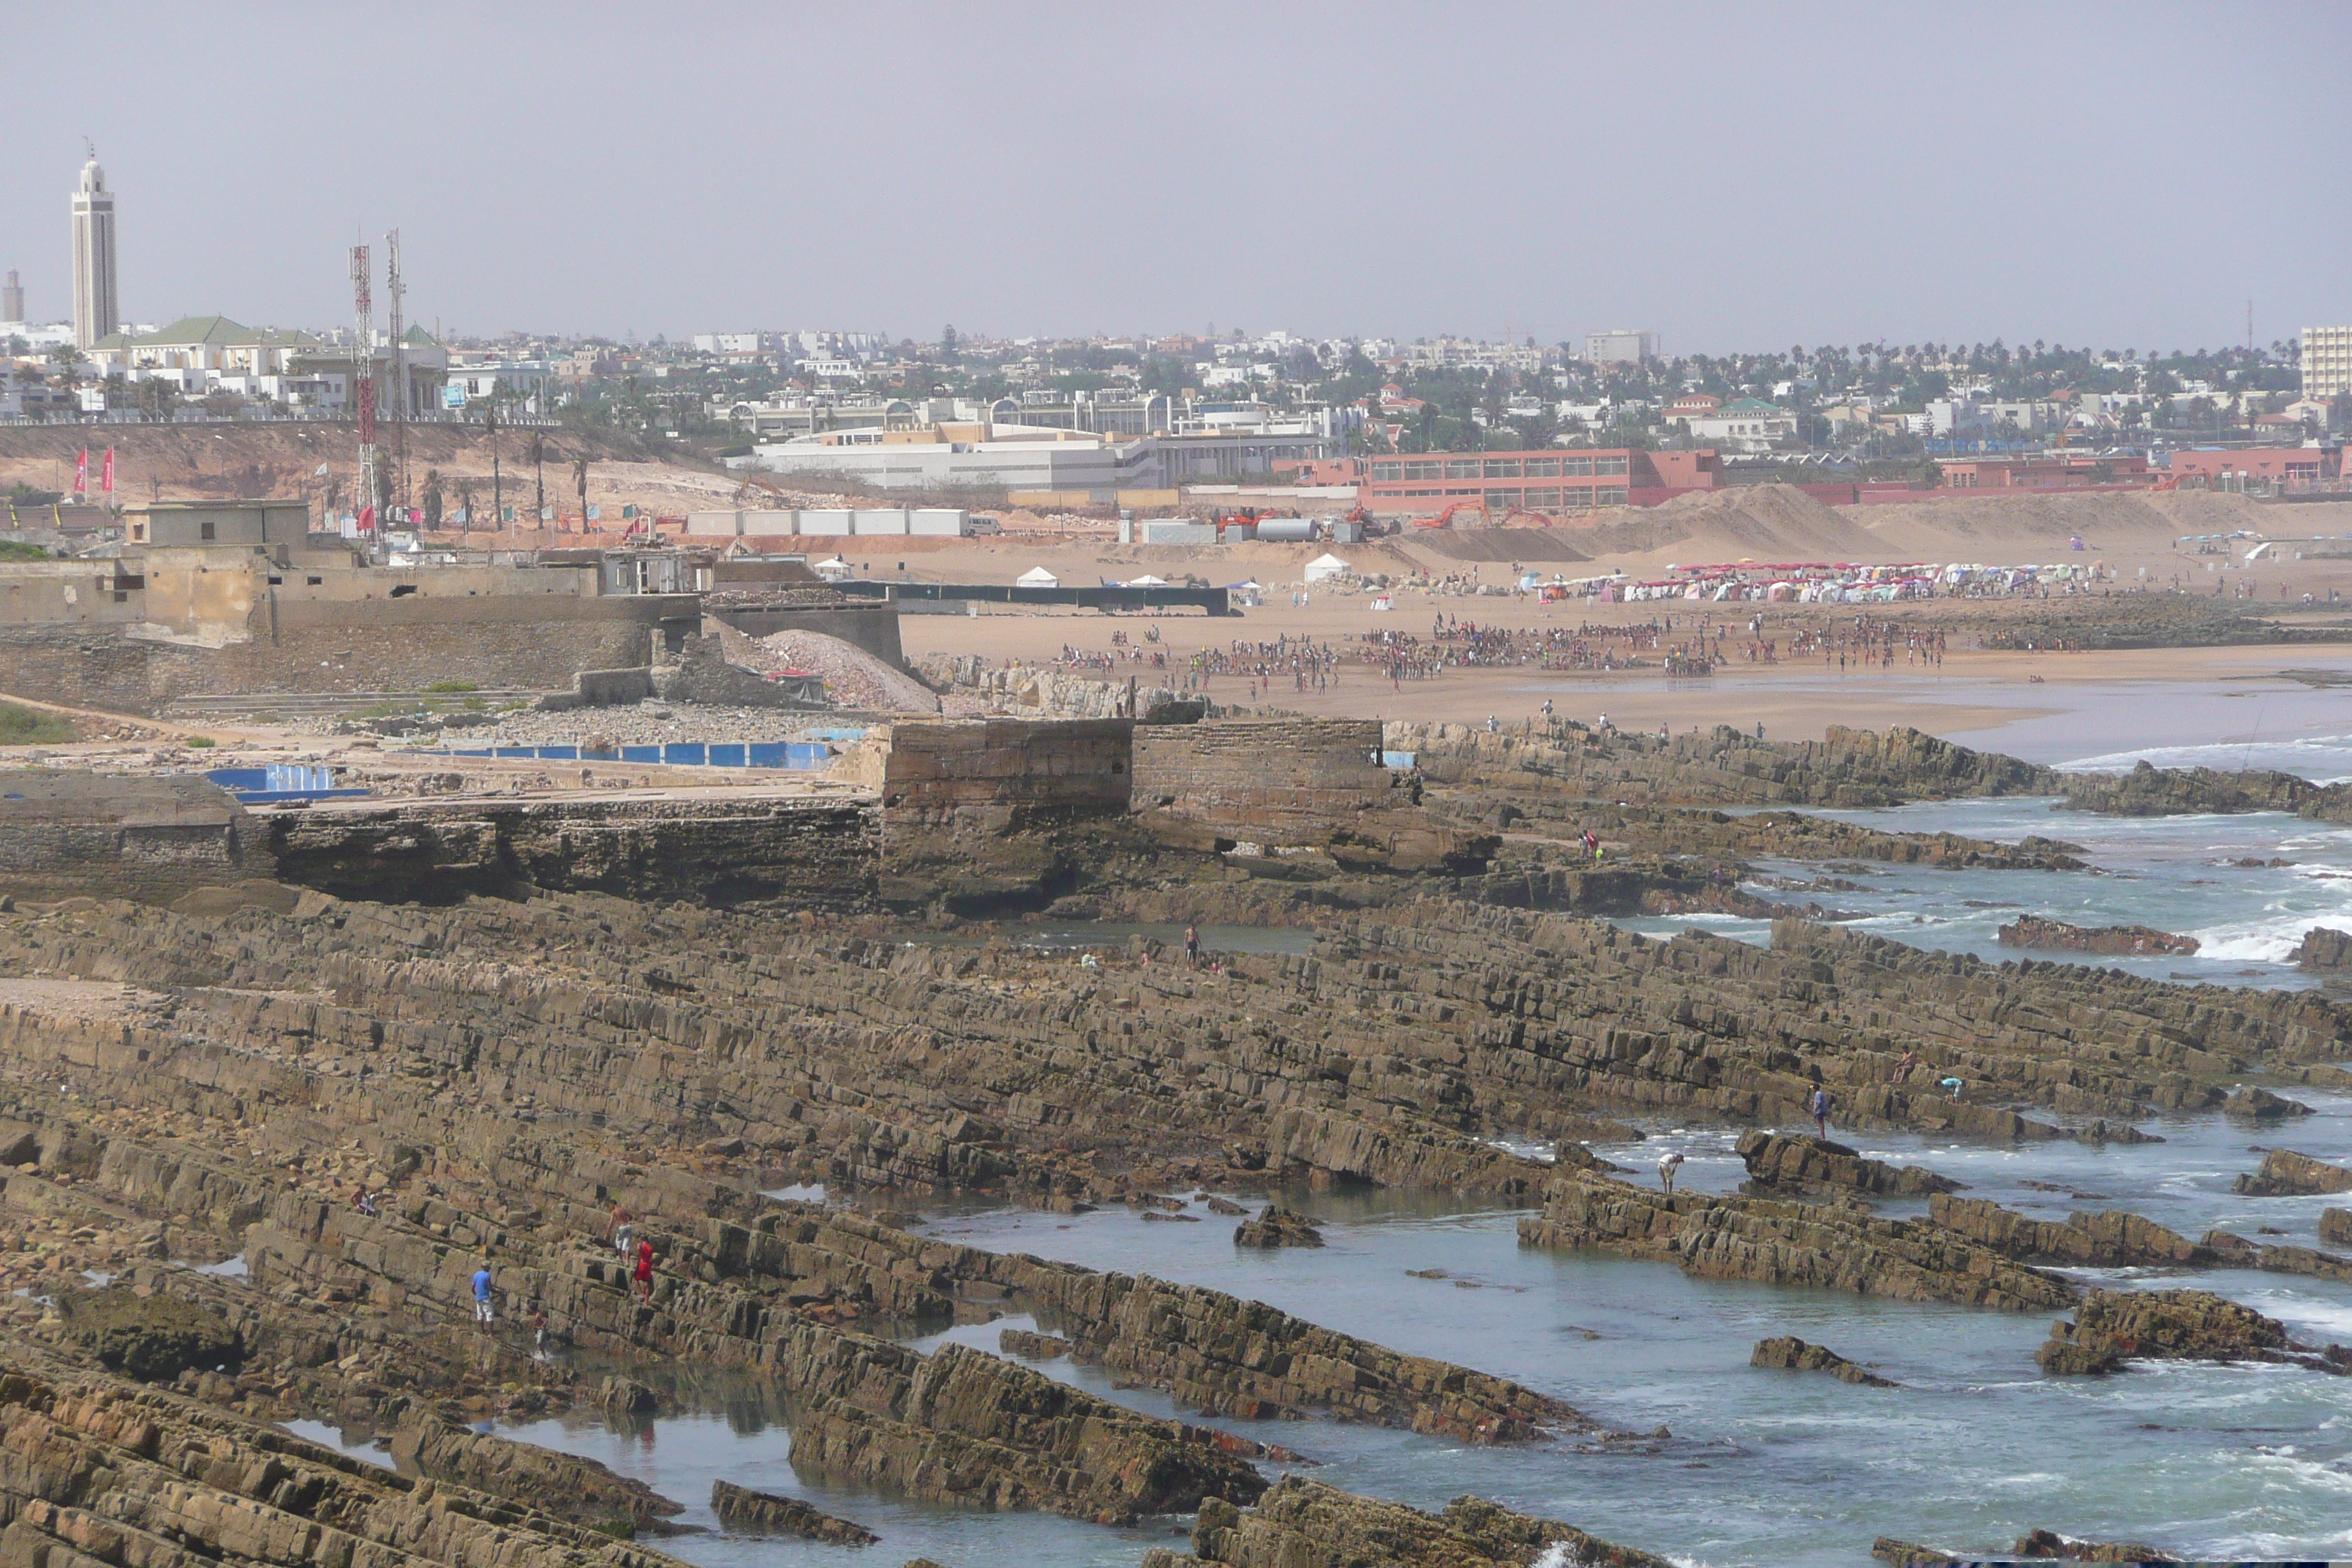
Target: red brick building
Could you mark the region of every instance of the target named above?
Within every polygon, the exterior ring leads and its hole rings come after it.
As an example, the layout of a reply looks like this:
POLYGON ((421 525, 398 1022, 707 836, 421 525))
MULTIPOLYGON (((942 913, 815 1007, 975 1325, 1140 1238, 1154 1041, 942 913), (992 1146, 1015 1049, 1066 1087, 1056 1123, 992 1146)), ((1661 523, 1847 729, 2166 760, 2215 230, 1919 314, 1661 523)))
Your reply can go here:
POLYGON ((1714 489, 1721 483, 1719 459, 1713 450, 1651 452, 1635 449, 1546 449, 1537 450, 1413 454, 1368 458, 1360 502, 1374 513, 1434 513, 1451 506, 1500 516, 1517 509, 1549 513, 1628 505, 1653 505, 1687 490, 1714 489))
POLYGON ((2337 455, 2317 448, 2299 447, 2262 447, 2229 450, 2208 449, 2178 451, 2171 456, 2171 471, 2177 485, 2186 488, 2239 489, 2249 484, 2270 487, 2315 483, 2338 475, 2328 460, 2337 455))
POLYGON ((2149 470, 2146 458, 2137 453, 2103 457, 2058 451, 2027 457, 1944 460, 1940 465, 1942 488, 1963 490, 2077 489, 2108 485, 2147 484, 2158 478, 2149 470))

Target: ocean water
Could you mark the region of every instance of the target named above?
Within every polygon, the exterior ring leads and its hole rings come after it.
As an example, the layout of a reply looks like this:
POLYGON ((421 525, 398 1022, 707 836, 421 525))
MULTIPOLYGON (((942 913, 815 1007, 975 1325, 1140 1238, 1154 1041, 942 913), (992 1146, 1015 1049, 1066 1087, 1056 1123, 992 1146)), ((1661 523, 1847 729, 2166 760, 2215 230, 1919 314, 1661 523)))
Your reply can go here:
MULTIPOLYGON (((2235 1557, 2352 1552, 2352 1381, 2292 1368, 2145 1364, 2108 1379, 2043 1379, 2031 1358, 2053 1318, 1685 1277, 1672 1266, 1522 1247, 1513 1210, 1397 1194, 1294 1192, 1282 1198, 1324 1225, 1326 1248, 1237 1252, 1229 1220, 1149 1224, 1123 1207, 1073 1216, 999 1208, 940 1213, 925 1229, 938 1238, 1215 1286, 1411 1352, 1462 1361, 1564 1398, 1633 1440, 1562 1440, 1500 1449, 1327 1421, 1210 1423, 1295 1448, 1331 1485, 1433 1508, 1470 1491, 1696 1564, 1863 1564, 1877 1534, 1980 1550, 2000 1549, 2034 1526, 2235 1557), (1787 1332, 1825 1343, 1903 1384, 1884 1390, 1747 1366, 1754 1341, 1787 1332)), ((681 1522, 706 1530, 657 1543, 708 1568, 850 1562, 846 1549, 728 1536, 707 1510, 712 1479, 797 1495, 881 1533, 871 1560, 1069 1568, 1135 1563, 1150 1545, 1177 1543, 1183 1520, 1115 1531, 1046 1516, 950 1510, 795 1476, 787 1426, 760 1401, 714 1402, 626 1432, 585 1416, 501 1427, 508 1436, 595 1458, 688 1506, 681 1522)), ((1872 1156, 1929 1164, 1981 1195, 2048 1218, 2079 1208, 2126 1206, 2194 1235, 2214 1226, 2311 1245, 2323 1200, 2237 1198, 2230 1180, 2258 1163, 2264 1134, 2205 1116, 2147 1123, 2165 1143, 1999 1149, 1898 1134, 1861 1140, 1872 1156)), ((2352 1288, 2284 1276, 2214 1270, 2194 1281, 2279 1317, 2311 1342, 2352 1339, 2352 1288)), ((1719 1191, 1741 1177, 1728 1130, 1656 1122, 1644 1142, 1601 1150, 1641 1176, 1667 1148, 1685 1152, 1682 1181, 1719 1191)), ((2352 1100, 2305 1096, 2317 1112, 2278 1137, 2324 1158, 2352 1159, 2352 1100)), ((1153 1414, 1181 1415, 1160 1394, 1115 1387, 1102 1371, 1057 1362, 1039 1370, 1153 1414)), ((925 1338, 992 1349, 1013 1318, 925 1338)), ((2078 1277, 2124 1288, 2186 1282, 2147 1270, 2104 1270, 2078 1277)))
MULTIPOLYGON (((1868 862, 1840 862, 1831 873, 1857 888, 1798 890, 1753 882, 1748 889, 1769 900, 1822 906, 1861 914, 1853 928, 1926 948, 1972 953, 1996 962, 2025 956, 2116 967, 2147 976, 2263 986, 2308 986, 2317 982, 2288 961, 2305 931, 2317 924, 2352 931, 2352 828, 2273 813, 2125 819, 2066 811, 2039 798, 1924 804, 1881 810, 1819 813, 1895 832, 1951 832, 2007 842, 2037 834, 2081 846, 2087 872, 1944 870, 1868 862), (2084 926, 2137 924, 2200 940, 2196 955, 2114 956, 2006 949, 1997 943, 1997 928, 2028 913, 2084 926)), ((1760 944, 1769 942, 1769 921, 1727 915, 1623 919, 1619 924, 1651 936, 1695 928, 1760 944)), ((1768 861, 1758 866, 1764 874, 1806 881, 1826 874, 1822 865, 1768 861)))

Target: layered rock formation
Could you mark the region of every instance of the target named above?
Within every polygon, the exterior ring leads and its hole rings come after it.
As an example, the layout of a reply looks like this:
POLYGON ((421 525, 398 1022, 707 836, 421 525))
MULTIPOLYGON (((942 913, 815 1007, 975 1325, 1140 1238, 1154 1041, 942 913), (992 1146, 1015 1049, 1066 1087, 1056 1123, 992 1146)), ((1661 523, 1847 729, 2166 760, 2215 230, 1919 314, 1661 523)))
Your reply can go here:
POLYGON ((1071 1353, 1073 1347, 1070 1342, 1058 1336, 1007 1328, 999 1335, 999 1350, 1005 1355, 1033 1361, 1059 1359, 1071 1353))
POLYGON ((2128 1542, 2098 1542, 2067 1538, 2042 1527, 2019 1539, 2012 1550, 2016 1557, 2098 1563, 2145 1563, 2178 1562, 2177 1558, 2152 1546, 2128 1542))
POLYGON ((2065 790, 2068 808, 2113 815, 2142 816, 2264 811, 2284 812, 2320 821, 2343 821, 2352 815, 2352 785, 2314 784, 2294 774, 2273 772, 2225 772, 2210 769, 2157 769, 2144 760, 2124 773, 2070 773, 2065 790))
POLYGON ((1587 1172, 1560 1172, 1547 1186, 1541 1214, 1519 1222, 1523 1244, 1566 1248, 1591 1248, 1675 1264, 1692 1275, 1827 1288, 1914 1300, 1942 1300, 2021 1311, 2073 1304, 2077 1293, 2063 1279, 2016 1263, 1942 1227, 1926 1222, 1878 1219, 1849 1207, 1687 1193, 1667 1195, 1587 1172))
POLYGON ((1556 721, 1491 733, 1475 725, 1391 723, 1383 740, 1390 748, 1412 752, 1423 773, 1442 783, 1507 787, 1523 777, 1538 778, 1554 793, 1618 802, 1718 805, 1884 806, 1913 799, 2063 794, 2068 778, 2049 769, 1952 744, 1916 730, 1897 727, 1882 733, 1831 726, 1821 742, 1759 742, 1727 726, 1664 741, 1636 733, 1593 731, 1573 721, 1556 721))
POLYGON ((2213 1251, 2138 1215, 2118 1210, 2074 1213, 2063 1223, 2035 1220, 1990 1202, 1938 1194, 1930 1199, 1930 1218, 1935 1224, 2009 1258, 2034 1263, 2071 1267, 2185 1267, 2216 1262, 2213 1251))
POLYGON ((2224 1114, 2259 1121, 2275 1121, 2290 1117, 2312 1114, 2311 1108, 2257 1086, 2244 1086, 2232 1090, 2221 1103, 2224 1114))
POLYGON ((872 1342, 858 1345, 856 1363, 831 1368, 825 1385, 845 1390, 810 1399, 793 1424, 792 1460, 797 1469, 944 1503, 992 1509, 1044 1509, 1108 1524, 1130 1522, 1145 1514, 1190 1511, 1210 1497, 1244 1504, 1259 1497, 1266 1483, 1237 1451, 1256 1448, 1178 1424, 1154 1420, 1002 1360, 951 1344, 925 1358, 872 1342), (890 1361, 913 1361, 902 1382, 890 1361))
POLYGON ((2201 945, 2196 938, 2174 934, 2138 925, 2081 927, 2039 917, 2022 916, 1997 929, 1997 940, 2003 947, 2088 952, 2111 955, 2194 954, 2201 945))
POLYGON ((1762 1194, 1853 1193, 1888 1197, 1915 1197, 1959 1190, 1962 1184, 1920 1167, 1900 1167, 1864 1158, 1850 1147, 1816 1137, 1750 1131, 1742 1134, 1735 1146, 1748 1173, 1750 1190, 1762 1194))
POLYGON ((2352 933, 2328 927, 2313 927, 2305 933, 2292 955, 2293 962, 2302 970, 2326 974, 2336 973, 2352 967, 2352 933))
POLYGON ((2268 1150, 2257 1173, 2237 1176, 2232 1190, 2244 1196, 2316 1195, 2352 1192, 2352 1171, 2286 1149, 2268 1150))
POLYGON ((314 1565, 380 1564, 386 1568, 471 1568, 491 1561, 519 1568, 677 1568, 675 1560, 562 1520, 525 1500, 496 1498, 445 1480, 415 1479, 310 1443, 200 1401, 17 1358, 0 1370, 0 1510, 8 1517, 5 1552, 10 1561, 28 1564, 260 1563, 314 1565))
POLYGON ((1321 1247, 1326 1244, 1322 1234, 1307 1217, 1288 1209, 1270 1205, 1260 1215, 1236 1227, 1234 1241, 1239 1247, 1267 1249, 1289 1247, 1321 1247))
POLYGON ((1826 1372, 1842 1381, 1862 1386, 1897 1387, 1895 1382, 1874 1373, 1822 1345, 1791 1336, 1767 1339, 1758 1342, 1751 1353, 1750 1366, 1764 1369, 1826 1372))
POLYGON ((1598 1539, 1566 1523, 1517 1513, 1475 1497, 1458 1498, 1441 1513, 1431 1514, 1403 1505, 1370 1500, 1296 1477, 1286 1478, 1250 1510, 1213 1503, 1202 1507, 1188 1555, 1161 1549, 1146 1553, 1142 1568, 1369 1568, 1377 1563, 1402 1568, 1524 1568, 1554 1548, 1560 1549, 1554 1559, 1597 1568, 1667 1568, 1666 1560, 1598 1539))
POLYGON ((2074 1323, 2054 1322, 2049 1340, 2036 1352, 2036 1361, 2052 1375, 2099 1374, 2120 1370, 2128 1359, 2289 1362, 2331 1370, 2344 1370, 2340 1347, 2329 1347, 2329 1353, 2314 1352, 2295 1343, 2278 1321, 2209 1292, 2189 1289, 2131 1293, 2093 1289, 2077 1310, 2074 1323))
POLYGON ((881 1538, 861 1525, 824 1513, 800 1500, 753 1490, 719 1479, 713 1482, 709 1505, 730 1532, 754 1535, 786 1535, 838 1545, 868 1545, 881 1538))

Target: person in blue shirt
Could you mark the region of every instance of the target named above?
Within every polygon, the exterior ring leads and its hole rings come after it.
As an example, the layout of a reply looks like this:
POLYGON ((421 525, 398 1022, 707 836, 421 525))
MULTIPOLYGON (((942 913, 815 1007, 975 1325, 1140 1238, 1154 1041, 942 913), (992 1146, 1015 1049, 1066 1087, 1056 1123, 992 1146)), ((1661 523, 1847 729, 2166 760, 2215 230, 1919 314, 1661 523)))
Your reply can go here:
POLYGON ((487 1327, 493 1323, 492 1290, 492 1275, 486 1261, 472 1277, 475 1319, 478 1325, 487 1327))

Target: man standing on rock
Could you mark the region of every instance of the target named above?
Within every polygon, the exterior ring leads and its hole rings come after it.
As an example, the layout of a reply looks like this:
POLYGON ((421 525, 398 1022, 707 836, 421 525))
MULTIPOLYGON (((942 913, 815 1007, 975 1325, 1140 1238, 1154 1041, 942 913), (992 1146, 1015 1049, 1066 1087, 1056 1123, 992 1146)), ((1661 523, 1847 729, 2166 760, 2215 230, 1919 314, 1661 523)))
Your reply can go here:
POLYGON ((1670 1152, 1659 1161, 1658 1169, 1663 1189, 1667 1195, 1673 1195, 1677 1171, 1685 1161, 1685 1156, 1679 1152, 1670 1152))
POLYGON ((492 1300, 492 1275, 486 1260, 472 1277, 475 1320, 478 1329, 487 1332, 494 1322, 492 1300))
POLYGON ((1194 926, 1187 924, 1183 935, 1183 939, 1188 968, 1197 970, 1200 966, 1200 943, 1197 930, 1194 926))
POLYGON ((1817 1087, 1811 1096, 1808 1108, 1809 1112, 1816 1121, 1818 1137, 1826 1141, 1828 1121, 1832 1108, 1832 1100, 1824 1089, 1817 1087))

